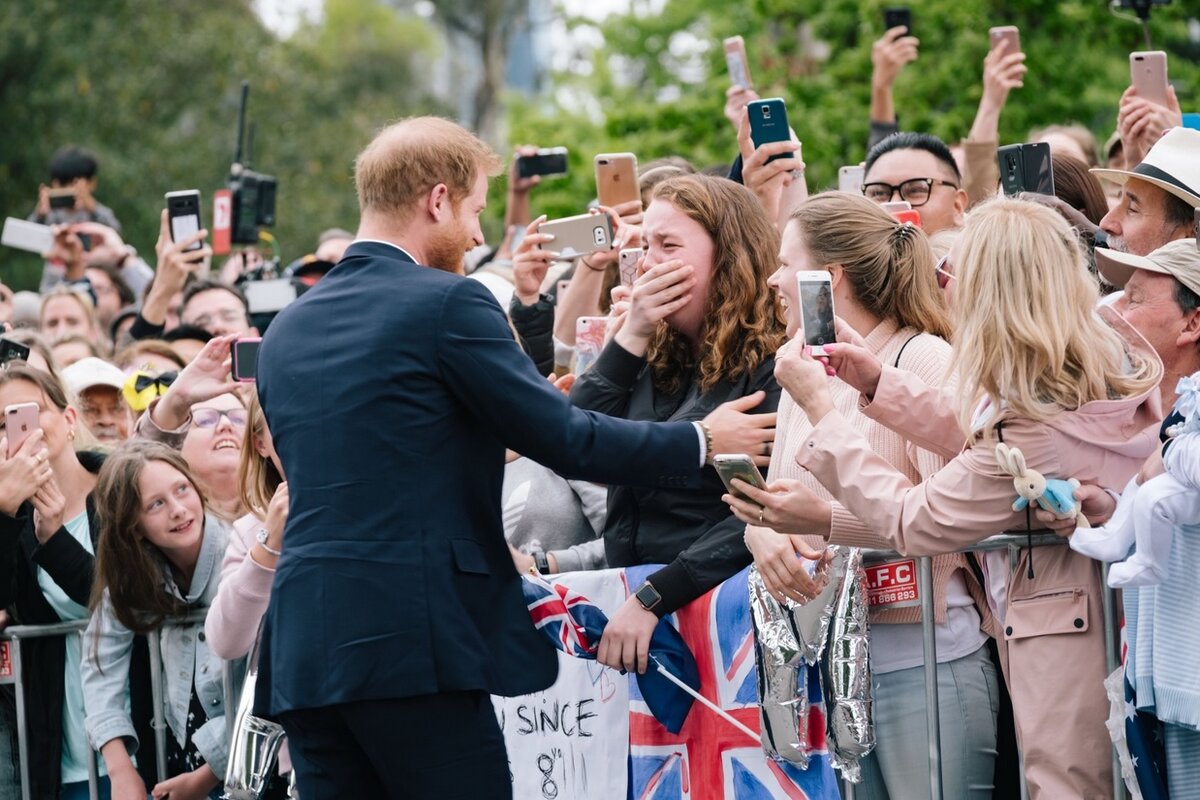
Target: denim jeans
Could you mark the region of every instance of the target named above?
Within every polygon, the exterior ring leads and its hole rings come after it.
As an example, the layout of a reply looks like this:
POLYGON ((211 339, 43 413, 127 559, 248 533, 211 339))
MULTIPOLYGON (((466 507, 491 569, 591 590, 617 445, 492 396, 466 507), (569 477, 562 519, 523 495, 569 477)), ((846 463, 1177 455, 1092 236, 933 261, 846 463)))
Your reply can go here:
MULTIPOLYGON (((991 800, 996 749, 996 723, 999 693, 996 671, 984 646, 973 654, 938 665, 938 683, 943 797, 991 800)), ((875 750, 862 760, 863 783, 856 787, 856 797, 871 800, 929 800, 928 746, 924 665, 874 676, 874 720, 877 744, 875 750)))
MULTIPOLYGON (((61 788, 59 800, 88 800, 89 796, 87 781, 65 784, 61 788)), ((98 794, 99 800, 111 800, 111 787, 107 775, 99 778, 99 790, 98 794)))

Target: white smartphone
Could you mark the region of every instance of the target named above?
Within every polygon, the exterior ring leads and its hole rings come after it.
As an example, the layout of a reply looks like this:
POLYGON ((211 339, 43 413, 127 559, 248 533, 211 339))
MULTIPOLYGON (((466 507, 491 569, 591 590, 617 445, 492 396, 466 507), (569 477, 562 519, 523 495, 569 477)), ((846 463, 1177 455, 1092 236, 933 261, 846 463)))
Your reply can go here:
POLYGON ((297 290, 291 279, 285 278, 247 282, 242 287, 248 303, 251 314, 268 313, 278 312, 297 298, 297 290))
POLYGON ((736 491, 732 485, 732 479, 736 477, 758 489, 766 490, 766 482, 750 456, 742 454, 718 454, 713 456, 713 465, 729 492, 740 497, 745 497, 740 492, 736 491))
POLYGON ((53 237, 50 226, 11 217, 7 217, 5 221, 2 234, 0 234, 0 244, 40 255, 50 250, 53 244, 53 237))
POLYGON ((644 252, 642 248, 624 248, 619 253, 619 264, 620 280, 621 284, 627 287, 631 287, 636 279, 638 264, 644 252))
POLYGON ((12 458, 32 433, 40 429, 40 409, 37 403, 22 403, 5 407, 5 434, 7 438, 7 457, 12 458))
POLYGON ((815 356, 826 355, 824 345, 836 343, 833 300, 830 273, 822 271, 802 271, 797 277, 805 340, 810 354, 815 356))
POLYGON ((839 168, 838 179, 838 190, 844 192, 848 192, 853 194, 862 195, 862 189, 865 179, 865 167, 861 165, 852 166, 848 165, 839 168))
POLYGON ((748 61, 743 37, 739 35, 725 39, 723 43, 727 66, 731 83, 744 89, 752 89, 752 84, 748 69, 748 61))

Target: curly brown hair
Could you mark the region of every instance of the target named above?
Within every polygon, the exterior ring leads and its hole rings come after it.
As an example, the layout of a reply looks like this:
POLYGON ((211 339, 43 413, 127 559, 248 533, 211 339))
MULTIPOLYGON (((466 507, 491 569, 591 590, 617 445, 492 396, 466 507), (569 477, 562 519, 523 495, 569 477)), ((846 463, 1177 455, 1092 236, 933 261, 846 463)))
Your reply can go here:
POLYGON ((663 321, 650 341, 647 356, 656 389, 670 394, 679 391, 685 375, 696 370, 700 394, 709 391, 721 381, 734 380, 752 373, 773 356, 786 340, 786 327, 779 306, 767 285, 767 279, 777 268, 780 239, 778 232, 750 190, 727 179, 696 174, 669 179, 656 187, 652 199, 667 202, 703 227, 714 244, 714 264, 705 304, 698 354, 683 335, 663 321))

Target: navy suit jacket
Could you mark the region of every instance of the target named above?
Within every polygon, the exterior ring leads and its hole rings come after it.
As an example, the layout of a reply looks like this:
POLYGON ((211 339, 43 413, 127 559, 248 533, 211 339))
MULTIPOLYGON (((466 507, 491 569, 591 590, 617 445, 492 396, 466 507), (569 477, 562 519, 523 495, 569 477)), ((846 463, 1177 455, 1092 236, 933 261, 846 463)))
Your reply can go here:
POLYGON ((468 690, 515 696, 545 688, 557 677, 556 653, 531 623, 503 533, 500 496, 506 446, 567 477, 648 487, 699 486, 699 439, 691 423, 638 424, 576 409, 537 370, 518 345, 505 316, 487 289, 477 281, 415 264, 398 248, 379 242, 353 243, 338 266, 274 320, 262 344, 257 366, 259 395, 289 484, 290 512, 263 633, 256 711, 269 714, 356 701, 468 690))

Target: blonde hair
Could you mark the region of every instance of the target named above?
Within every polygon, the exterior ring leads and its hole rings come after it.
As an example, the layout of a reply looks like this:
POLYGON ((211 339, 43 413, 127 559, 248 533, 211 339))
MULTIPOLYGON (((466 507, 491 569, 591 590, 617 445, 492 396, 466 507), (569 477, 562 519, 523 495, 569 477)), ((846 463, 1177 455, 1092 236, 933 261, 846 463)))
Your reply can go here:
POLYGON ((934 258, 927 236, 916 226, 899 223, 877 204, 864 197, 844 192, 827 192, 809 198, 792 213, 789 222, 798 226, 805 245, 818 265, 841 265, 855 298, 863 308, 878 318, 893 321, 901 328, 911 328, 949 339, 951 329, 948 311, 936 283, 934 258))
POLYGON ((60 284, 42 296, 39 310, 38 321, 39 329, 43 325, 46 307, 49 302, 58 297, 68 297, 73 299, 80 305, 86 319, 89 330, 96 332, 96 323, 94 306, 89 296, 64 284, 60 284))
POLYGON ((752 374, 786 342, 786 330, 780 310, 765 282, 777 265, 779 234, 752 193, 743 186, 725 179, 696 174, 672 178, 656 186, 653 199, 670 203, 683 214, 701 224, 714 244, 712 275, 704 303, 703 326, 700 336, 701 345, 698 357, 684 336, 662 321, 648 346, 647 357, 656 388, 669 394, 679 389, 687 372, 696 369, 699 393, 707 392, 722 380, 733 380, 752 374))
POLYGON ((240 457, 238 475, 239 497, 242 505, 247 511, 264 520, 272 497, 282 482, 282 478, 271 459, 258 453, 256 439, 266 434, 265 416, 255 391, 250 391, 245 402, 248 413, 240 457))
POLYGON ((355 163, 355 181, 361 210, 409 215, 416 202, 439 184, 446 184, 451 203, 456 206, 471 193, 480 172, 492 177, 500 172, 501 160, 490 147, 464 128, 445 119, 427 116, 409 118, 385 127, 358 156, 355 163))
POLYGON ((1042 422, 1092 401, 1139 395, 1156 386, 1161 376, 1161 363, 1130 351, 1119 333, 1097 317, 1098 284, 1088 271, 1084 251, 1076 234, 1056 212, 1034 203, 997 197, 971 212, 957 246, 954 270, 958 281, 954 354, 950 368, 959 385, 959 418, 964 430, 970 430, 973 416, 983 398, 1017 416, 1042 422))

